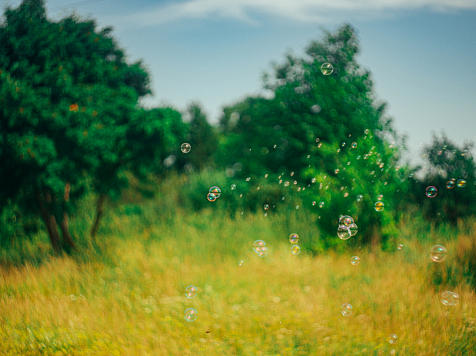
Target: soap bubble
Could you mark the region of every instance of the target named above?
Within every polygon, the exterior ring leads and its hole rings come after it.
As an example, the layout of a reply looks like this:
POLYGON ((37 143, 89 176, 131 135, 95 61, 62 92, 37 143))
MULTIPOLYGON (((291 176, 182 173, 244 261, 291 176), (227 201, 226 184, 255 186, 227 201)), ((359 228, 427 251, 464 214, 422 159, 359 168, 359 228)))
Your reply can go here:
POLYGON ((352 217, 347 215, 341 215, 339 219, 339 225, 343 225, 347 227, 354 223, 354 221, 352 217))
POLYGON ((466 183, 466 180, 462 179, 461 179, 457 181, 457 186, 461 188, 464 187, 465 187, 466 183))
POLYGON ((335 169, 335 174, 337 174, 341 171, 339 169, 335 169))
POLYGON ((322 208, 323 207, 325 203, 322 201, 319 203, 319 207, 322 208))
POLYGON ((351 147, 355 149, 356 147, 357 149, 357 143, 355 142, 354 141, 351 145, 351 147))
POLYGON ((441 262, 444 260, 445 260, 447 252, 445 247, 440 245, 436 245, 432 247, 431 252, 431 257, 432 261, 437 262, 441 262))
POLYGON ((181 151, 184 153, 189 153, 191 149, 191 145, 188 143, 183 143, 181 146, 181 151))
POLYGON ((397 342, 398 338, 396 334, 390 334, 387 340, 388 340, 389 343, 393 345, 394 344, 397 342))
POLYGON ((244 262, 245 261, 241 260, 239 262, 239 266, 243 266, 244 262))
POLYGON ((360 258, 357 256, 352 256, 351 259, 351 264, 354 265, 358 265, 360 262, 360 258))
POLYGON ((216 201, 217 197, 214 195, 216 194, 210 193, 207 194, 207 199, 211 202, 212 202, 216 201))
POLYGON ((363 195, 359 194, 358 196, 357 194, 356 201, 358 202, 362 202, 363 198, 363 195))
POLYGON ((402 250, 403 246, 403 244, 398 244, 397 248, 398 250, 402 250))
POLYGON ((364 132, 366 135, 369 134, 369 129, 365 129, 364 132))
POLYGON ((316 206, 317 204, 316 200, 315 202, 314 200, 312 203, 313 206, 316 206))
POLYGON ((346 240, 350 238, 351 236, 351 232, 349 228, 349 227, 343 225, 339 225, 337 232, 338 237, 343 240, 346 240))
POLYGON ((341 306, 341 311, 342 315, 346 316, 350 316, 352 313, 352 306, 350 304, 346 303, 341 306))
POLYGON ((426 188, 426 196, 430 198, 434 198, 437 194, 437 188, 433 186, 430 186, 426 188))
POLYGON ((447 182, 446 185, 447 189, 453 189, 454 187, 454 181, 451 181, 451 180, 447 182))
POLYGON ((235 190, 236 188, 236 184, 232 184, 231 186, 231 190, 235 190))
POLYGON ((321 65, 321 72, 325 75, 329 75, 333 72, 333 68, 332 64, 328 63, 325 63, 321 65))
POLYGON ((377 201, 381 201, 383 199, 383 195, 378 195, 377 199, 379 200, 377 201))
POLYGON ((261 257, 263 257, 267 255, 268 251, 268 249, 265 242, 261 240, 256 240, 253 245, 253 250, 261 257))
POLYGON ((351 236, 355 236, 357 234, 358 230, 358 226, 354 223, 352 223, 352 224, 348 226, 348 228, 350 232, 351 236))
POLYGON ((379 201, 375 203, 374 207, 377 212, 380 212, 384 210, 384 203, 380 201, 379 201))
POLYGON ((219 198, 221 194, 221 189, 219 187, 215 186, 214 186, 210 188, 209 193, 210 193, 214 194, 216 198, 219 198))
POLYGON ((197 311, 193 308, 188 308, 185 312, 185 320, 189 322, 192 322, 196 320, 197 318, 197 311))
POLYGON ((449 306, 456 306, 459 302, 459 298, 460 298, 458 294, 454 292, 448 291, 446 291, 441 294, 441 300, 444 305, 449 306))
POLYGON ((300 253, 300 247, 297 245, 293 245, 291 249, 292 253, 292 254, 296 255, 300 253))
POLYGON ((264 204, 264 210, 268 210, 269 209, 269 205, 268 204, 264 204))
POLYGON ((198 291, 197 287, 190 285, 185 290, 185 296, 188 298, 193 298, 197 295, 197 291, 198 291))
POLYGON ((293 242, 293 244, 298 242, 299 238, 298 234, 293 233, 293 235, 292 233, 289 237, 289 240, 292 244, 293 242))

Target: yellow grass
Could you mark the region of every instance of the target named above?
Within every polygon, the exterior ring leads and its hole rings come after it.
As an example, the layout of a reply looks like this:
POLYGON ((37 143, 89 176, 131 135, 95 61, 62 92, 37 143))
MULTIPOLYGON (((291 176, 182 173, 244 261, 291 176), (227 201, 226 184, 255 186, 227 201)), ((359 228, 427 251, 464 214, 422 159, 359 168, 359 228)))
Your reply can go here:
MULTIPOLYGON (((350 252, 341 256, 330 253, 312 258, 307 254, 292 255, 287 237, 293 231, 284 230, 281 218, 251 216, 233 221, 226 219, 213 219, 205 213, 200 216, 177 216, 173 228, 159 222, 153 228, 126 239, 104 238, 110 255, 109 262, 78 263, 69 258, 54 259, 39 268, 25 267, 2 271, 0 286, 0 355, 395 355, 476 355, 476 301, 474 293, 462 285, 452 289, 460 295, 460 303, 454 307, 445 306, 429 280, 427 246, 407 240, 403 250, 393 253, 350 252), (269 248, 268 256, 261 258, 251 250, 255 239, 265 240, 269 248), (195 307, 199 315, 193 323, 184 320, 184 310, 195 307), (194 299, 187 299, 184 294, 187 285, 196 285, 200 291, 194 299), (339 310, 344 302, 353 305, 353 315, 343 316, 339 310), (349 258, 355 254, 360 255, 361 263, 354 267, 349 258), (390 334, 397 334, 398 342, 392 345, 386 340, 390 334), (199 220, 205 223, 211 221, 210 227, 192 227, 199 220), (244 260, 244 266, 238 266, 238 260, 244 260)), ((299 236, 305 239, 314 231, 310 228, 299 236)), ((453 258, 450 246, 447 261, 453 258)), ((127 221, 118 221, 118 228, 127 221)))

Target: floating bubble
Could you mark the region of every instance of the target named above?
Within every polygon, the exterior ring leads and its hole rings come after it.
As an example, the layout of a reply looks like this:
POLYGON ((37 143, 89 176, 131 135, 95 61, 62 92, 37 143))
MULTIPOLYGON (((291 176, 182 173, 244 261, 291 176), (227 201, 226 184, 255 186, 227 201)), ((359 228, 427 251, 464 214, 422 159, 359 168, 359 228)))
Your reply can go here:
POLYGON ((354 223, 354 221, 352 217, 347 215, 341 215, 339 219, 339 225, 343 225, 347 227, 354 223))
POLYGON ((348 226, 348 228, 350 232, 351 236, 355 236, 357 234, 358 230, 358 226, 354 223, 352 223, 352 224, 348 226))
POLYGON ((366 135, 369 134, 369 129, 365 129, 364 132, 366 135))
POLYGON ((445 260, 447 252, 445 247, 440 245, 436 245, 432 247, 431 252, 431 257, 432 261, 437 262, 441 262, 444 260, 445 260))
POLYGON ((449 291, 446 291, 441 294, 441 300, 444 305, 449 306, 456 306, 459 302, 460 297, 459 296, 457 293, 449 291))
POLYGON ((319 138, 316 138, 316 143, 317 143, 321 140, 319 138))
POLYGON ((269 209, 269 205, 268 204, 264 204, 264 210, 268 210, 269 209))
POLYGON ((298 242, 299 238, 298 234, 293 233, 293 235, 292 233, 289 237, 289 240, 292 244, 293 242, 293 244, 298 242))
POLYGON ((351 147, 355 149, 356 147, 357 149, 357 143, 355 142, 354 141, 351 145, 351 147))
POLYGON ((239 266, 243 266, 244 262, 245 261, 241 260, 239 262, 239 266))
POLYGON ((319 207, 322 208, 323 207, 325 203, 322 201, 319 203, 319 207))
POLYGON ((211 202, 212 202, 216 201, 217 197, 214 195, 216 194, 210 193, 207 194, 207 199, 211 202))
POLYGON ((333 68, 332 64, 328 63, 325 63, 321 65, 321 72, 325 75, 329 75, 333 72, 333 68))
POLYGON ((447 182, 446 185, 447 189, 453 189, 454 187, 454 181, 451 181, 451 180, 447 182))
POLYGON ((188 322, 192 322, 196 320, 197 318, 197 311, 193 308, 188 308, 185 312, 185 320, 188 322))
POLYGON ((300 247, 297 245, 293 245, 291 249, 292 253, 292 254, 296 255, 300 253, 300 247))
POLYGON ((198 289, 195 286, 191 285, 185 289, 185 296, 188 298, 192 298, 196 297, 198 289))
POLYGON ((214 194, 216 198, 219 198, 221 194, 221 189, 219 187, 215 186, 214 186, 210 188, 209 193, 210 193, 214 194))
POLYGON ((377 212, 380 212, 384 210, 384 203, 380 201, 379 201, 375 203, 374 207, 377 212))
POLYGON ((285 187, 288 187, 289 185, 289 181, 285 181, 284 184, 285 187))
POLYGON ((398 244, 397 247, 398 250, 402 250, 403 246, 403 244, 398 244))
POLYGON ((337 174, 341 171, 339 169, 335 169, 335 174, 337 174))
POLYGON ((345 240, 349 239, 351 236, 351 232, 348 226, 340 225, 337 230, 337 234, 340 239, 345 240))
POLYGON ((346 303, 341 306, 341 311, 342 315, 346 316, 350 316, 352 313, 352 306, 350 304, 346 303))
POLYGON ((265 242, 261 240, 256 240, 253 245, 253 250, 261 257, 263 257, 267 255, 268 251, 268 249, 265 242))
POLYGON ((433 186, 430 186, 426 188, 426 196, 430 198, 434 198, 437 194, 437 188, 433 186))
POLYGON ((341 147, 345 147, 346 146, 346 142, 342 142, 341 145, 341 147))
POLYGON ((191 149, 191 145, 188 143, 183 143, 181 146, 181 151, 184 153, 189 153, 191 149))
POLYGON ((387 340, 388 340, 389 343, 393 345, 397 342, 398 338, 396 334, 390 334, 387 340))
POLYGON ((357 194, 356 201, 358 202, 362 202, 363 198, 363 195, 359 194, 358 196, 357 194))
POLYGON ((311 183, 315 183, 316 182, 316 178, 312 178, 311 183))
POLYGON ((231 190, 235 190, 236 188, 236 184, 232 184, 231 186, 231 190))
POLYGON ((351 259, 351 264, 354 265, 358 265, 360 262, 360 258, 357 256, 352 256, 351 259))
POLYGON ((316 206, 317 204, 316 200, 315 202, 314 200, 312 203, 313 206, 316 206))
POLYGON ((320 112, 321 111, 321 107, 318 105, 316 104, 312 106, 311 107, 310 109, 312 113, 316 114, 320 112))
POLYGON ((466 183, 466 180, 462 179, 461 179, 457 181, 457 186, 461 188, 464 187, 465 187, 466 183))
POLYGON ((378 195, 377 200, 380 201, 383 199, 383 195, 378 195))

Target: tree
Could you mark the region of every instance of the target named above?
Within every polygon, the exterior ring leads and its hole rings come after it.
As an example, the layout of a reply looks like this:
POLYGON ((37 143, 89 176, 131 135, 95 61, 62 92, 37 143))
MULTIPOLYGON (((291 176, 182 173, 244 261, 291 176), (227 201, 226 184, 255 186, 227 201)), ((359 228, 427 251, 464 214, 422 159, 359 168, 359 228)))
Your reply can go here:
MULTIPOLYGON (((370 71, 362 69, 355 59, 359 49, 357 35, 351 25, 345 24, 334 34, 326 32, 323 40, 310 42, 304 58, 297 58, 289 52, 283 64, 274 65, 274 78, 267 73, 264 78, 265 88, 272 90, 273 98, 249 97, 233 106, 225 108, 220 124, 226 137, 218 155, 224 165, 239 162, 243 167, 238 177, 260 175, 267 172, 279 174, 286 172, 303 187, 310 185, 305 194, 310 205, 316 200, 315 209, 321 229, 329 235, 336 236, 338 215, 351 213, 361 230, 355 241, 379 244, 381 235, 388 238, 395 234, 395 219, 400 197, 405 194, 408 186, 401 181, 406 169, 398 166, 400 156, 399 149, 404 145, 404 139, 398 136, 392 126, 391 119, 385 116, 386 104, 375 101, 370 71), (385 204, 384 210, 378 213, 373 206, 380 198, 385 204)), ((327 239, 328 245, 335 244, 338 239, 327 239)))
POLYGON ((126 168, 137 174, 149 171, 158 149, 170 149, 169 133, 174 130, 180 131, 176 114, 170 113, 174 118, 168 121, 169 111, 153 110, 149 112, 137 108, 138 99, 149 92, 149 76, 141 60, 128 65, 124 52, 111 35, 112 28, 108 27, 98 31, 95 20, 81 20, 74 14, 56 22, 47 20, 43 0, 24 0, 17 9, 5 8, 5 19, 0 28, 0 155, 1 164, 0 171, 0 207, 10 202, 16 203, 23 211, 33 213, 40 211, 53 247, 57 253, 64 247, 74 250, 75 244, 68 228, 68 217, 75 209, 77 201, 92 187, 96 192, 110 194, 128 184, 121 174, 126 168), (63 243, 58 234, 58 223, 62 232, 63 243))
POLYGON ((423 214, 426 219, 438 225, 444 221, 449 221, 455 228, 459 219, 476 215, 476 207, 474 203, 476 199, 476 187, 473 183, 476 176, 476 166, 471 152, 474 147, 474 143, 466 142, 460 148, 455 144, 443 133, 440 137, 433 135, 432 143, 423 148, 423 156, 425 160, 425 164, 422 178, 414 180, 413 191, 414 199, 422 208, 423 214))

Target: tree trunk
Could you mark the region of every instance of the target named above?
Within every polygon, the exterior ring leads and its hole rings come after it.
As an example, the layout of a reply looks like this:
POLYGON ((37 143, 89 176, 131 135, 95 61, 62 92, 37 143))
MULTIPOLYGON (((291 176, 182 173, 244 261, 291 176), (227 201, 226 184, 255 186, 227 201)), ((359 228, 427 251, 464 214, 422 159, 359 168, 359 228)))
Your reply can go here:
POLYGON ((96 216, 95 221, 91 230, 91 236, 94 240, 99 227, 100 219, 101 219, 104 209, 104 203, 106 199, 107 195, 103 193, 101 193, 98 199, 96 209, 96 216))
POLYGON ((48 234, 50 238, 50 241, 54 250, 57 255, 60 251, 59 241, 59 237, 57 229, 56 221, 53 215, 50 215, 49 210, 45 206, 42 199, 39 190, 37 193, 37 198, 41 209, 42 217, 46 225, 48 234))
POLYGON ((63 220, 61 221, 60 226, 62 232, 63 238, 63 242, 65 242, 71 249, 75 250, 77 249, 72 237, 69 231, 68 216, 68 215, 65 211, 63 215, 63 220))

